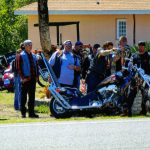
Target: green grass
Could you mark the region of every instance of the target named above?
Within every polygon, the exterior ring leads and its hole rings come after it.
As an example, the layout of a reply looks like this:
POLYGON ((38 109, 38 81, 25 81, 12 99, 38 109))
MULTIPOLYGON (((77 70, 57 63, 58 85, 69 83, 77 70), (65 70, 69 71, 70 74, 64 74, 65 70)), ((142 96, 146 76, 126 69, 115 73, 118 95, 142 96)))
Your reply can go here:
MULTIPOLYGON (((97 116, 93 118, 81 117, 73 117, 65 119, 55 119, 55 118, 50 116, 49 106, 48 105, 49 103, 44 101, 40 101, 35 107, 35 110, 38 114, 40 118, 36 119, 32 119, 27 117, 28 118, 23 119, 21 118, 20 111, 15 111, 14 108, 13 104, 14 102, 14 93, 9 93, 5 90, 6 91, 0 91, 0 124, 16 123, 20 123, 37 122, 46 122, 63 121, 76 121, 93 120, 99 120, 116 119, 116 120, 121 119, 127 118, 129 117, 111 116, 103 116, 97 115, 97 116)), ((41 88, 38 84, 37 86, 36 93, 36 98, 40 98, 41 100, 41 97, 45 98, 44 89, 45 88, 41 88)), ((146 118, 150 116, 148 115, 147 117, 141 116, 135 116, 131 117, 134 119, 139 118, 146 118)))

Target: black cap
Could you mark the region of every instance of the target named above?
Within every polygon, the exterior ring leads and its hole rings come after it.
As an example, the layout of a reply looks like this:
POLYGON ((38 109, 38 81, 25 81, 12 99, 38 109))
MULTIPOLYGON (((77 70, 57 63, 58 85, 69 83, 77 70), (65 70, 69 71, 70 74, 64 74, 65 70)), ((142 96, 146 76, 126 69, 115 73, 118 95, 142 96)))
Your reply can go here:
POLYGON ((139 41, 138 44, 138 46, 145 46, 146 45, 144 41, 139 41))
POLYGON ((97 49, 98 48, 100 47, 100 44, 94 44, 93 48, 97 49))

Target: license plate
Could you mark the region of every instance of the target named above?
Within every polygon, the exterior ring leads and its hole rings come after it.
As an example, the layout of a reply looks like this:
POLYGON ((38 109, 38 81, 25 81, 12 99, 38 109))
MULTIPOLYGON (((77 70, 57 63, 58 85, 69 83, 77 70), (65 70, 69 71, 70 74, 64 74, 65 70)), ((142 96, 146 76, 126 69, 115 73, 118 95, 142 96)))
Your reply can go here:
POLYGON ((9 79, 5 79, 4 81, 4 85, 10 84, 10 80, 9 79))

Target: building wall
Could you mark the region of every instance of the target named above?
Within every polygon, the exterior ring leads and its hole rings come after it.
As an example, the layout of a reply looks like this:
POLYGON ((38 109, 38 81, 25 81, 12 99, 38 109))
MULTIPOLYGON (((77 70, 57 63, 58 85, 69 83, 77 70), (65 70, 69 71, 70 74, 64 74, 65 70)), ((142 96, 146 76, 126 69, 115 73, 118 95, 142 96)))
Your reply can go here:
POLYGON ((150 15, 135 15, 136 19, 136 25, 137 23, 136 28, 136 42, 140 41, 141 40, 146 41, 150 41, 150 15))
MULTIPOLYGON (((76 21, 80 21, 80 40, 85 44, 89 44, 93 45, 95 43, 100 43, 102 46, 105 41, 112 41, 116 46, 118 42, 116 38, 116 20, 119 19, 127 19, 127 34, 128 42, 131 46, 133 43, 133 15, 81 15, 52 15, 48 18, 50 22, 63 22, 76 21)), ((143 40, 150 41, 150 29, 149 31, 150 23, 150 15, 136 15, 136 42, 140 41, 138 40, 143 40)), ((39 30, 38 27, 34 27, 34 23, 38 23, 38 17, 36 16, 30 16, 28 17, 29 39, 33 40, 34 48, 40 48, 39 30)), ((62 41, 69 39, 74 43, 76 42, 76 36, 77 38, 76 31, 76 25, 68 25, 70 26, 66 26, 60 27, 60 32, 62 35, 62 41)), ((51 40, 52 44, 57 44, 56 31, 56 27, 50 27, 50 32, 51 40)))

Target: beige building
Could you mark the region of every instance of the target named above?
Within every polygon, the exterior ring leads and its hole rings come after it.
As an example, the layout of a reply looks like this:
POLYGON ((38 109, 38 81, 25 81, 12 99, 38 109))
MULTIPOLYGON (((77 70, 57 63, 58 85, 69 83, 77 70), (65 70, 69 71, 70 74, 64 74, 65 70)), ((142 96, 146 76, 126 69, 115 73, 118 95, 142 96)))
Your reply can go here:
MULTIPOLYGON (((136 44, 139 40, 150 41, 150 0, 48 0, 49 15, 50 35, 52 44, 59 45, 65 40, 70 39, 74 44, 77 40, 81 40, 85 44, 90 44, 99 43, 102 45, 106 41, 112 41, 117 46, 119 36, 123 35, 127 36, 129 45, 136 44)), ((36 46, 36 47, 40 48, 40 42, 38 24, 38 18, 37 3, 33 3, 15 11, 16 15, 28 15, 28 38, 32 40, 36 46)))

